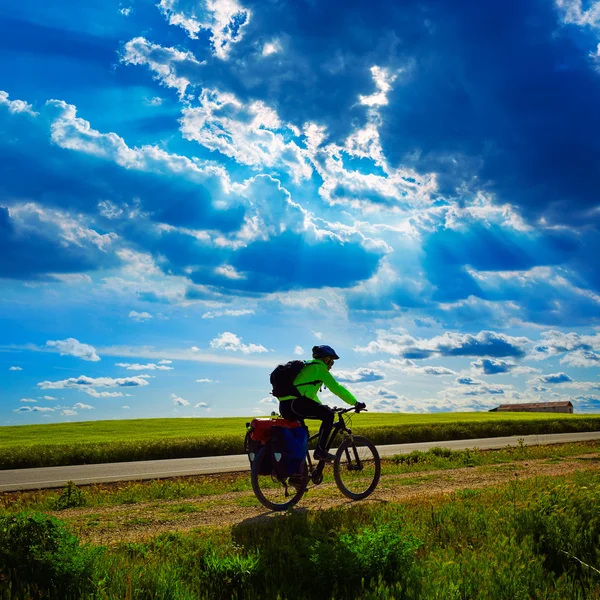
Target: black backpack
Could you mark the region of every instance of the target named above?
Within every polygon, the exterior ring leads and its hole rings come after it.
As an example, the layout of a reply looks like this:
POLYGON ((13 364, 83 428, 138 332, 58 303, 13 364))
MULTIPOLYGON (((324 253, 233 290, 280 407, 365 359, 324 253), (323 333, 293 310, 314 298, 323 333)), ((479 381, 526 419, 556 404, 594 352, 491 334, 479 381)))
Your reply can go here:
MULTIPOLYGON (((293 384, 293 382, 305 365, 310 363, 300 360, 292 360, 285 364, 281 364, 277 366, 270 376, 270 382, 273 387, 272 395, 278 398, 289 396, 293 396, 300 397, 301 395, 297 388, 293 384)), ((320 383, 320 381, 315 381, 311 382, 307 382, 302 385, 310 385, 320 383)))

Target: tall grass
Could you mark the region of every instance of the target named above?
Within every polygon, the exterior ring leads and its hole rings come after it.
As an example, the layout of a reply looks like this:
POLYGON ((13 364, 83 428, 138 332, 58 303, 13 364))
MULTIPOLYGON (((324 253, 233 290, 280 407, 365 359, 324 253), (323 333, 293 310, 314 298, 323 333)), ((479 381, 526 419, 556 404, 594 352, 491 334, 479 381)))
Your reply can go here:
MULTIPOLYGON (((135 433, 127 434, 120 424, 115 426, 122 438, 118 439, 114 433, 112 439, 104 424, 99 439, 94 439, 92 425, 88 428, 91 441, 74 441, 64 435, 60 438, 48 437, 39 432, 37 442, 25 443, 23 435, 16 436, 12 445, 9 436, 4 438, 0 446, 0 469, 4 469, 144 460, 212 456, 243 453, 244 420, 234 418, 236 429, 230 431, 231 424, 213 424, 221 433, 215 433, 191 436, 186 428, 187 438, 181 432, 179 437, 154 437, 149 434, 143 437, 135 437, 135 433)), ((479 419, 471 417, 467 420, 438 420, 394 425, 372 425, 360 415, 354 419, 353 430, 369 438, 377 444, 424 442, 519 435, 600 431, 600 416, 523 416, 512 415, 508 418, 483 418, 481 414, 475 413, 479 419)), ((173 420, 169 434, 176 436, 178 424, 175 420, 173 420)), ((466 418, 464 414, 455 415, 456 419, 466 418)), ((2 434, 5 430, 21 428, 2 428, 2 434)), ((215 421, 232 421, 230 418, 215 421)), ((395 415, 388 415, 391 422, 395 415)))
POLYGON ((38 515, 0 519, 0 548, 11 549, 0 554, 0 597, 52 598, 60 574, 64 600, 76 598, 148 600, 159 598, 184 600, 199 599, 365 599, 537 599, 552 600, 600 598, 600 513, 597 508, 600 495, 600 473, 590 471, 569 477, 529 480, 486 490, 467 490, 436 501, 414 501, 409 504, 366 504, 318 512, 299 511, 273 518, 248 521, 228 530, 162 535, 150 541, 101 550, 75 543, 57 521, 38 515), (36 564, 49 569, 52 563, 65 565, 58 575, 48 569, 46 578, 34 588, 25 569, 39 553, 35 545, 20 543, 23 528, 35 542, 27 524, 34 520, 44 532, 63 540, 62 545, 45 542, 47 553, 36 564))

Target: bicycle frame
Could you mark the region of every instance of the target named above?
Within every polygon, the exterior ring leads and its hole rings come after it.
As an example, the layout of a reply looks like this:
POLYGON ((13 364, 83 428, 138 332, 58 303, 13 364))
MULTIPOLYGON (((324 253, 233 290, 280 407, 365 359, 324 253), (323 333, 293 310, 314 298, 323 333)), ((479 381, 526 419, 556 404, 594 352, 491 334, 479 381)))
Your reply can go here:
MULTIPOLYGON (((326 450, 329 451, 338 433, 343 433, 345 438, 352 438, 352 431, 347 427, 342 415, 353 410, 351 409, 337 410, 336 413, 338 419, 333 425, 330 435, 326 444, 326 450)), ((308 474, 313 483, 318 484, 322 481, 322 473, 327 463, 323 460, 317 461, 315 467, 308 450, 306 458, 308 469, 308 474)), ((308 438, 308 443, 319 437, 319 431, 308 438)), ((356 458, 360 467, 360 460, 357 454, 356 458)))

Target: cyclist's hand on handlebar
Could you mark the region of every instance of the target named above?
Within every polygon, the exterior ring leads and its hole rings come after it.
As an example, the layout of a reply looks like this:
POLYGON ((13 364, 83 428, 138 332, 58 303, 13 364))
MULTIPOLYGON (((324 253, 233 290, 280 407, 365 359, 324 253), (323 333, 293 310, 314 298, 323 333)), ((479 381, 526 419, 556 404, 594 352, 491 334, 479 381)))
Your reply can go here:
POLYGON ((361 411, 366 409, 366 404, 362 402, 357 402, 355 405, 355 409, 357 413, 361 411))

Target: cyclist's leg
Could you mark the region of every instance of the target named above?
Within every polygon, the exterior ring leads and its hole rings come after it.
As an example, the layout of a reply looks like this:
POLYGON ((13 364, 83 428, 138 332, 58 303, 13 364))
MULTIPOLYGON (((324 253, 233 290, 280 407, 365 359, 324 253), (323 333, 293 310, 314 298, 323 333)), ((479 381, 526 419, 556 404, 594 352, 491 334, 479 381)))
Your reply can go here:
POLYGON ((295 414, 303 418, 310 418, 317 419, 322 421, 317 446, 317 450, 326 453, 326 446, 334 421, 334 413, 330 408, 306 397, 300 397, 286 402, 291 402, 290 410, 295 414))

